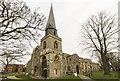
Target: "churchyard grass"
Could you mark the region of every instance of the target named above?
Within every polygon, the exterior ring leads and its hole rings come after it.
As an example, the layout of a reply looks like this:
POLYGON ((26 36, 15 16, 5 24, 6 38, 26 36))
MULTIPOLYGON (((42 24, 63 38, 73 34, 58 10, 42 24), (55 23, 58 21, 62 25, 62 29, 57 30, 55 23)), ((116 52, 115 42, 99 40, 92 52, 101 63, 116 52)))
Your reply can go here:
POLYGON ((9 74, 2 74, 1 76, 5 77, 10 76, 15 76, 24 75, 26 73, 13 73, 9 74))
POLYGON ((73 76, 66 76, 68 77, 59 78, 62 79, 80 79, 80 77, 78 75, 77 77, 73 76))
MULTIPOLYGON (((72 80, 77 81, 82 81, 79 77, 71 76, 62 78, 56 79, 47 79, 46 81, 67 81, 65 80, 70 81, 74 81, 72 80)), ((12 80, 8 79, 3 81, 45 81, 44 79, 33 79, 29 76, 28 75, 26 76, 22 77, 24 76, 16 76, 21 79, 23 80, 12 80)))
POLYGON ((28 75, 20 75, 16 76, 17 78, 24 79, 33 79, 28 75))
MULTIPOLYGON (((73 76, 66 76, 68 77, 58 78, 56 79, 80 79, 80 77, 78 75, 77 77, 73 76)), ((28 75, 20 75, 16 76, 17 78, 26 79, 33 79, 28 75)))
POLYGON ((53 79, 45 80, 37 79, 33 79, 21 80, 12 80, 8 79, 6 80, 2 80, 5 81, 83 81, 80 79, 53 79))
POLYGON ((88 73, 83 73, 84 75, 93 79, 96 81, 120 81, 120 78, 118 78, 118 73, 116 72, 111 72, 111 75, 104 75, 104 72, 102 71, 98 71, 100 72, 92 72, 92 74, 93 75, 89 76, 88 73))

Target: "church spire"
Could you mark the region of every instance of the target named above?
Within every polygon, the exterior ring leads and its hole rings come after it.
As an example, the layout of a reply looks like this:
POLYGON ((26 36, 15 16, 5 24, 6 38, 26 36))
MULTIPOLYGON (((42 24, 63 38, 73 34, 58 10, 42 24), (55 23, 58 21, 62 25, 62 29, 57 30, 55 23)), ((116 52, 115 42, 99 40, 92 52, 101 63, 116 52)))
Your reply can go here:
POLYGON ((51 6, 48 19, 46 27, 46 31, 45 29, 46 33, 46 35, 51 34, 57 36, 57 32, 55 22, 53 10, 52 5, 51 3, 51 6))
POLYGON ((52 5, 51 3, 51 6, 50 11, 47 23, 47 27, 46 28, 50 27, 55 28, 56 28, 54 16, 52 5), (49 25, 50 25, 50 26, 49 27, 49 25))

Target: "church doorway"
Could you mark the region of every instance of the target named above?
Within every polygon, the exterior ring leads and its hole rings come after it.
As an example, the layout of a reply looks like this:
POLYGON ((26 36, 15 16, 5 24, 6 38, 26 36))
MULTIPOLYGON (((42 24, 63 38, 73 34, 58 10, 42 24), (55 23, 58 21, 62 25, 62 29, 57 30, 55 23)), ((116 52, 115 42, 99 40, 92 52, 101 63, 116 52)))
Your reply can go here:
POLYGON ((77 64, 76 69, 77 74, 79 74, 79 66, 77 64))
POLYGON ((47 63, 46 56, 43 56, 42 59, 42 77, 47 78, 47 63))

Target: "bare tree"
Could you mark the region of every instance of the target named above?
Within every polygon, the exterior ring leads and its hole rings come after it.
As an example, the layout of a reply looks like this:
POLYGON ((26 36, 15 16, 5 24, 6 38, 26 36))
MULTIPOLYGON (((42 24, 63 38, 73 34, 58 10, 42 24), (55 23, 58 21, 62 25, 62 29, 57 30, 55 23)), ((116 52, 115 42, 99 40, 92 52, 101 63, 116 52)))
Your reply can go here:
POLYGON ((22 58, 25 56, 27 51, 26 52, 26 47, 25 46, 20 44, 21 43, 16 42, 16 44, 12 42, 7 43, 9 42, 6 43, 4 44, 1 49, 0 56, 1 59, 0 60, 1 63, 4 64, 4 72, 5 72, 9 64, 13 63, 14 61, 14 63, 17 62, 22 62, 22 58))
POLYGON ((35 40, 37 36, 38 37, 40 36, 40 32, 45 29, 44 28, 45 19, 44 15, 37 13, 37 10, 36 10, 33 12, 31 12, 31 11, 25 3, 26 2, 15 0, 1 0, 0 3, 0 42, 3 41, 7 41, 13 39, 15 40, 19 39, 20 41, 20 39, 24 40, 22 39, 28 40, 28 41, 32 39, 35 40))
POLYGON ((118 52, 110 52, 108 56, 108 58, 111 60, 109 60, 111 68, 112 68, 112 71, 118 71, 119 66, 118 62, 119 58, 118 56, 118 52))
POLYGON ((30 41, 33 40, 37 43, 36 39, 37 40, 41 35, 40 32, 44 30, 44 26, 45 20, 46 19, 43 14, 39 14, 36 9, 34 12, 31 11, 25 3, 26 2, 15 0, 0 0, 0 57, 5 59, 1 59, 1 62, 5 65, 5 69, 6 69, 9 63, 16 61, 21 61, 20 58, 22 58, 25 54, 26 49, 22 49, 26 47, 26 42, 22 42, 27 40, 29 43, 30 44, 31 44, 30 41), (16 40, 18 42, 19 44, 16 44, 16 40), (6 45, 8 46, 5 46, 6 45))
MULTIPOLYGON (((112 70, 113 71, 118 71, 119 64, 118 63, 118 58, 119 60, 118 56, 118 52, 111 52, 107 54, 107 58, 109 58, 109 61, 108 62, 110 63, 110 67, 112 70)), ((103 69, 103 63, 101 57, 100 53, 99 55, 98 52, 96 52, 91 56, 97 57, 99 63, 101 68, 102 71, 103 69)))
POLYGON ((82 26, 84 30, 84 36, 83 45, 87 45, 86 46, 85 50, 86 49, 96 50, 100 55, 103 65, 104 73, 105 75, 109 75, 110 73, 110 66, 109 62, 110 58, 107 57, 109 52, 116 48, 117 48, 117 36, 118 38, 117 33, 118 32, 117 25, 117 20, 115 16, 116 15, 110 15, 110 13, 103 12, 99 12, 101 13, 98 13, 98 15, 91 16, 89 20, 82 25, 82 26))
POLYGON ((99 53, 97 52, 99 51, 93 50, 92 57, 97 58, 98 63, 99 63, 101 70, 103 70, 103 63, 101 58, 101 54, 99 53))

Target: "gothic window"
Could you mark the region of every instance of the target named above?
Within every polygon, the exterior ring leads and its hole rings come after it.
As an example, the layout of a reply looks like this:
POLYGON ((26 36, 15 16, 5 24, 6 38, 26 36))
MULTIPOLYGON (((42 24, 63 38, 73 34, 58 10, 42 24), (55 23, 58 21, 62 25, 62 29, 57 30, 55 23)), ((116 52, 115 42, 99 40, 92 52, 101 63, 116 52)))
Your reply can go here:
POLYGON ((54 31, 54 35, 56 35, 56 31, 54 31))
POLYGON ((47 48, 46 47, 46 42, 44 41, 43 45, 43 49, 47 48))
POLYGON ((37 66, 34 67, 34 72, 38 71, 37 70, 37 66))
POLYGON ((58 48, 58 44, 56 40, 54 43, 54 48, 58 48))
POLYGON ((70 60, 71 62, 71 57, 70 60))
POLYGON ((78 75, 79 73, 79 66, 77 64, 76 69, 78 75))
POLYGON ((64 67, 66 71, 66 66, 64 66, 64 67))
POLYGON ((68 64, 68 60, 67 58, 67 62, 68 64))
POLYGON ((70 71, 70 66, 68 66, 68 71, 70 71))
POLYGON ((56 70, 56 76, 57 74, 57 68, 56 70))
POLYGON ((47 70, 44 68, 47 68, 47 61, 46 56, 43 56, 42 59, 42 76, 45 77, 47 76, 47 70))

